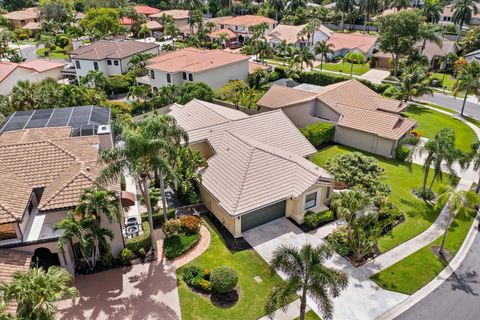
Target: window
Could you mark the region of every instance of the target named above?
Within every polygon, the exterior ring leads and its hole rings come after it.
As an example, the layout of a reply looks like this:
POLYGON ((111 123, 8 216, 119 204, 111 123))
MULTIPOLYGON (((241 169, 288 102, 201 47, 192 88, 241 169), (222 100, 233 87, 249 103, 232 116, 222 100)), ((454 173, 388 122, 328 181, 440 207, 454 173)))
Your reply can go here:
POLYGON ((238 31, 238 26, 235 26, 235 31, 238 31))
POLYGON ((111 60, 107 60, 107 64, 110 65, 112 65, 112 61, 111 60))
POLYGON ((80 62, 79 60, 75 60, 75 63, 76 69, 81 69, 80 62))
POLYGON ((305 204, 304 209, 306 210, 312 208, 316 206, 317 198, 317 192, 314 192, 314 193, 307 195, 305 199, 305 204))
POLYGON ((94 68, 97 72, 99 70, 98 63, 99 62, 93 62, 94 68))
POLYGON ((150 72, 150 75, 151 79, 155 79, 155 73, 152 69, 150 72))
POLYGON ((225 27, 225 25, 221 24, 220 27, 220 29, 224 29, 225 27))
POLYGON ((167 83, 171 83, 171 75, 169 74, 167 74, 167 83))
POLYGON ((33 210, 34 206, 32 201, 30 201, 28 207, 28 213, 30 216, 33 210))
POLYGON ((193 81, 193 75, 191 74, 189 74, 189 81, 193 81))
POLYGON ((118 60, 114 60, 114 65, 117 66, 119 65, 119 61, 118 60))
POLYGON ((185 72, 183 72, 182 75, 184 80, 188 79, 187 78, 187 76, 185 72))
POLYGON ((331 188, 329 188, 331 187, 327 188, 326 199, 329 199, 331 192, 331 188))

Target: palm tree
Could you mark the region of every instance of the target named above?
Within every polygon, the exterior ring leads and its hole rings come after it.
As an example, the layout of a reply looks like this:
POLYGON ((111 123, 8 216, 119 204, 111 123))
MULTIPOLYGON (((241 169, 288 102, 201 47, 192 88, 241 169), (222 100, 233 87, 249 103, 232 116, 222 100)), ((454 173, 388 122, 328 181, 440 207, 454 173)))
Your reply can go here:
POLYGON ((148 60, 153 57, 156 56, 152 53, 140 53, 131 57, 130 61, 128 62, 129 70, 133 70, 136 75, 146 74, 146 65, 148 64, 148 60))
POLYGON ((283 59, 283 65, 285 65, 287 53, 288 53, 288 48, 289 44, 288 44, 287 40, 281 40, 281 41, 276 47, 277 54, 279 54, 283 59))
POLYGON ((110 191, 102 188, 96 187, 98 188, 88 188, 84 190, 80 196, 79 202, 76 208, 76 213, 80 214, 84 217, 89 218, 96 217, 96 219, 101 220, 102 214, 106 216, 110 223, 115 219, 120 219, 119 201, 114 191, 110 191))
POLYGON ((420 48, 420 53, 422 54, 426 46, 427 41, 433 42, 434 43, 441 48, 443 44, 442 39, 438 34, 441 30, 441 27, 437 25, 429 24, 424 23, 421 27, 420 30, 420 39, 422 39, 423 40, 421 50, 420 48))
POLYGON ((179 34, 180 30, 177 28, 173 22, 169 22, 165 25, 164 29, 164 33, 172 38, 172 46, 174 46, 175 39, 179 34))
POLYGON ((307 64, 305 65, 313 68, 313 61, 315 58, 314 54, 311 52, 309 48, 305 46, 300 49, 297 55, 298 56, 298 60, 300 63, 301 70, 303 70, 303 63, 307 64))
POLYGON ((324 59, 327 59, 328 55, 329 54, 333 54, 333 49, 332 51, 333 44, 327 42, 327 40, 323 40, 321 41, 320 41, 315 44, 314 51, 315 55, 320 55, 320 71, 323 71, 323 65, 324 59))
POLYGON ((85 247, 85 251, 88 256, 90 256, 91 264, 91 268, 94 269, 99 258, 101 248, 107 252, 110 252, 110 243, 107 239, 107 236, 111 242, 114 237, 114 233, 110 229, 101 227, 99 221, 95 219, 91 218, 84 218, 83 220, 85 224, 88 231, 84 236, 85 247))
POLYGON ((352 78, 353 72, 353 68, 354 64, 361 64, 365 63, 365 57, 363 53, 356 51, 349 51, 345 56, 343 60, 344 61, 348 62, 351 66, 350 71, 350 75, 352 78))
POLYGON ((380 9, 380 4, 379 0, 359 0, 359 8, 362 13, 363 13, 364 17, 364 25, 363 32, 366 33, 367 26, 367 22, 369 19, 370 15, 376 12, 380 9))
POLYGON ((480 202, 479 195, 469 190, 457 190, 453 187, 449 185, 450 186, 444 186, 440 189, 439 194, 439 199, 438 204, 442 205, 448 201, 449 205, 449 214, 447 224, 446 224, 439 252, 444 258, 444 248, 445 242, 449 227, 453 219, 460 213, 464 215, 469 211, 474 209, 480 202))
POLYGON ((182 7, 187 10, 189 10, 189 18, 190 30, 190 34, 193 35, 193 24, 191 23, 193 20, 193 14, 195 10, 198 10, 202 8, 202 1, 200 0, 182 0, 181 3, 182 7))
POLYGON ((10 103, 14 110, 30 110, 35 108, 36 103, 35 90, 34 91, 35 85, 31 83, 27 80, 19 80, 13 89, 10 98, 10 103))
POLYGON ((272 8, 275 12, 275 19, 278 23, 279 21, 279 12, 282 11, 282 10, 284 6, 284 1, 282 0, 268 0, 267 2, 271 9, 272 8))
POLYGON ((51 50, 55 48, 54 37, 43 33, 39 33, 36 38, 36 45, 37 47, 41 45, 43 45, 44 49, 44 53, 47 55, 49 60, 50 60, 50 54, 51 50))
POLYGON ((464 111, 468 94, 474 94, 480 97, 480 63, 476 61, 472 61, 471 63, 466 64, 461 67, 459 76, 453 87, 454 96, 461 92, 464 92, 464 97, 461 112, 461 116, 464 117, 464 111))
POLYGON ((439 21, 441 13, 442 13, 443 9, 442 3, 440 1, 432 0, 426 0, 423 9, 423 14, 426 18, 428 23, 429 22, 435 24, 439 21))
POLYGON ((363 210, 371 204, 371 198, 367 194, 359 190, 353 189, 348 191, 335 194, 331 201, 331 205, 337 213, 339 217, 343 219, 348 223, 356 219, 357 213, 363 210))
POLYGON ((344 29, 345 16, 351 11, 355 8, 356 3, 355 0, 336 0, 335 11, 340 12, 341 16, 340 30, 343 31, 344 29))
POLYGON ((316 302, 322 314, 322 319, 331 319, 334 311, 332 297, 337 297, 343 289, 347 288, 348 282, 348 275, 337 269, 324 266, 324 262, 332 256, 332 250, 326 245, 322 245, 314 247, 308 243, 299 249, 291 246, 283 245, 277 248, 274 252, 270 263, 273 270, 284 273, 288 277, 285 282, 273 288, 268 298, 265 308, 267 314, 272 315, 280 308, 285 308, 286 305, 300 294, 300 319, 304 320, 306 311, 307 295, 316 302))
POLYGON ((459 41, 462 33, 462 26, 465 24, 469 24, 471 20, 472 16, 478 13, 477 0, 458 0, 454 2, 452 9, 454 10, 452 18, 452 22, 458 26, 458 32, 457 41, 459 41))
POLYGON ((400 83, 399 89, 403 96, 405 102, 411 101, 413 96, 414 97, 422 96, 426 94, 433 94, 433 90, 429 86, 429 79, 424 69, 415 66, 402 75, 400 83))
POLYGON ((142 24, 140 29, 137 33, 138 38, 139 37, 143 37, 145 43, 147 40, 147 35, 148 37, 151 33, 146 24, 142 24))
POLYGON ((274 50, 270 43, 267 42, 262 39, 260 39, 255 42, 255 50, 258 56, 258 60, 259 58, 263 63, 264 61, 264 59, 272 55, 273 55, 274 50))
POLYGON ((22 319, 54 319, 56 311, 55 301, 68 297, 73 299, 79 296, 78 290, 74 287, 69 286, 73 279, 69 272, 59 267, 53 266, 46 270, 42 268, 35 267, 25 272, 15 272, 13 275, 13 280, 10 284, 0 283, 0 289, 3 293, 1 298, 0 309, 6 305, 9 301, 15 301, 18 303, 17 316, 22 319))
MULTIPOLYGON (((470 158, 472 159, 473 165, 473 169, 478 172, 479 172, 480 168, 480 141, 476 140, 473 144, 472 142, 471 149, 470 158)), ((480 190, 480 176, 476 187, 476 193, 479 194, 480 190)))
POLYGON ((218 34, 218 42, 223 46, 221 47, 225 47, 226 45, 226 43, 229 39, 228 33, 226 32, 222 32, 218 34))
POLYGON ((411 2, 410 0, 390 0, 389 3, 389 7, 392 8, 396 8, 398 12, 399 11, 403 8, 407 8, 410 6, 411 2))
POLYGON ((69 243, 73 248, 73 244, 72 240, 75 239, 79 240, 79 248, 89 267, 92 267, 91 263, 89 259, 87 259, 88 256, 86 251, 87 245, 84 236, 86 227, 85 222, 81 219, 76 219, 75 215, 71 212, 67 212, 67 217, 55 225, 54 228, 56 230, 62 230, 62 235, 58 239, 57 245, 59 250, 62 251, 64 250, 66 244, 69 243))
POLYGON ((285 4, 285 9, 293 13, 294 12, 299 8, 304 8, 304 10, 307 6, 307 1, 305 0, 288 0, 285 4))

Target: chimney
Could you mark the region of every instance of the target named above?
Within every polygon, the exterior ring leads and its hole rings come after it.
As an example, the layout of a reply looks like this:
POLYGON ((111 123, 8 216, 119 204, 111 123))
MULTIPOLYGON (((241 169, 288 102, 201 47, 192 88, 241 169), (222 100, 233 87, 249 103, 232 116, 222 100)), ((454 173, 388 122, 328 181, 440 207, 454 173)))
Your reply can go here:
POLYGON ((99 127, 98 125, 97 135, 99 136, 99 140, 100 144, 99 147, 100 151, 112 148, 113 146, 113 138, 111 133, 111 129, 110 125, 100 125, 99 127))

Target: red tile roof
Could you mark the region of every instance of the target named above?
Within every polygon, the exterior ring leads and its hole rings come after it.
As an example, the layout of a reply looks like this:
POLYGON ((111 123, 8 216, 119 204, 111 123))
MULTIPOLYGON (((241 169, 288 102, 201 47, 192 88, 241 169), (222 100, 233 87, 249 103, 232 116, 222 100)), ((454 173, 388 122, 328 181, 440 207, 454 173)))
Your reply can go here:
POLYGON ((134 7, 134 9, 138 14, 148 15, 146 16, 157 13, 161 11, 160 9, 156 8, 146 5, 138 5, 134 7))

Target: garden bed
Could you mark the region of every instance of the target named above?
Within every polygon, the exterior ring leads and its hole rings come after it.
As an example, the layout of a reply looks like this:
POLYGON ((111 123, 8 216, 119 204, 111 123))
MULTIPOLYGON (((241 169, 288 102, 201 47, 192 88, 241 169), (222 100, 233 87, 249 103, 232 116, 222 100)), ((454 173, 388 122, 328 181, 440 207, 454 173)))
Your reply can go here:
POLYGON ((163 243, 164 247, 164 254, 167 259, 173 259, 178 257, 189 251, 192 248, 200 241, 200 234, 193 234, 191 235, 177 235, 166 238, 163 243))

